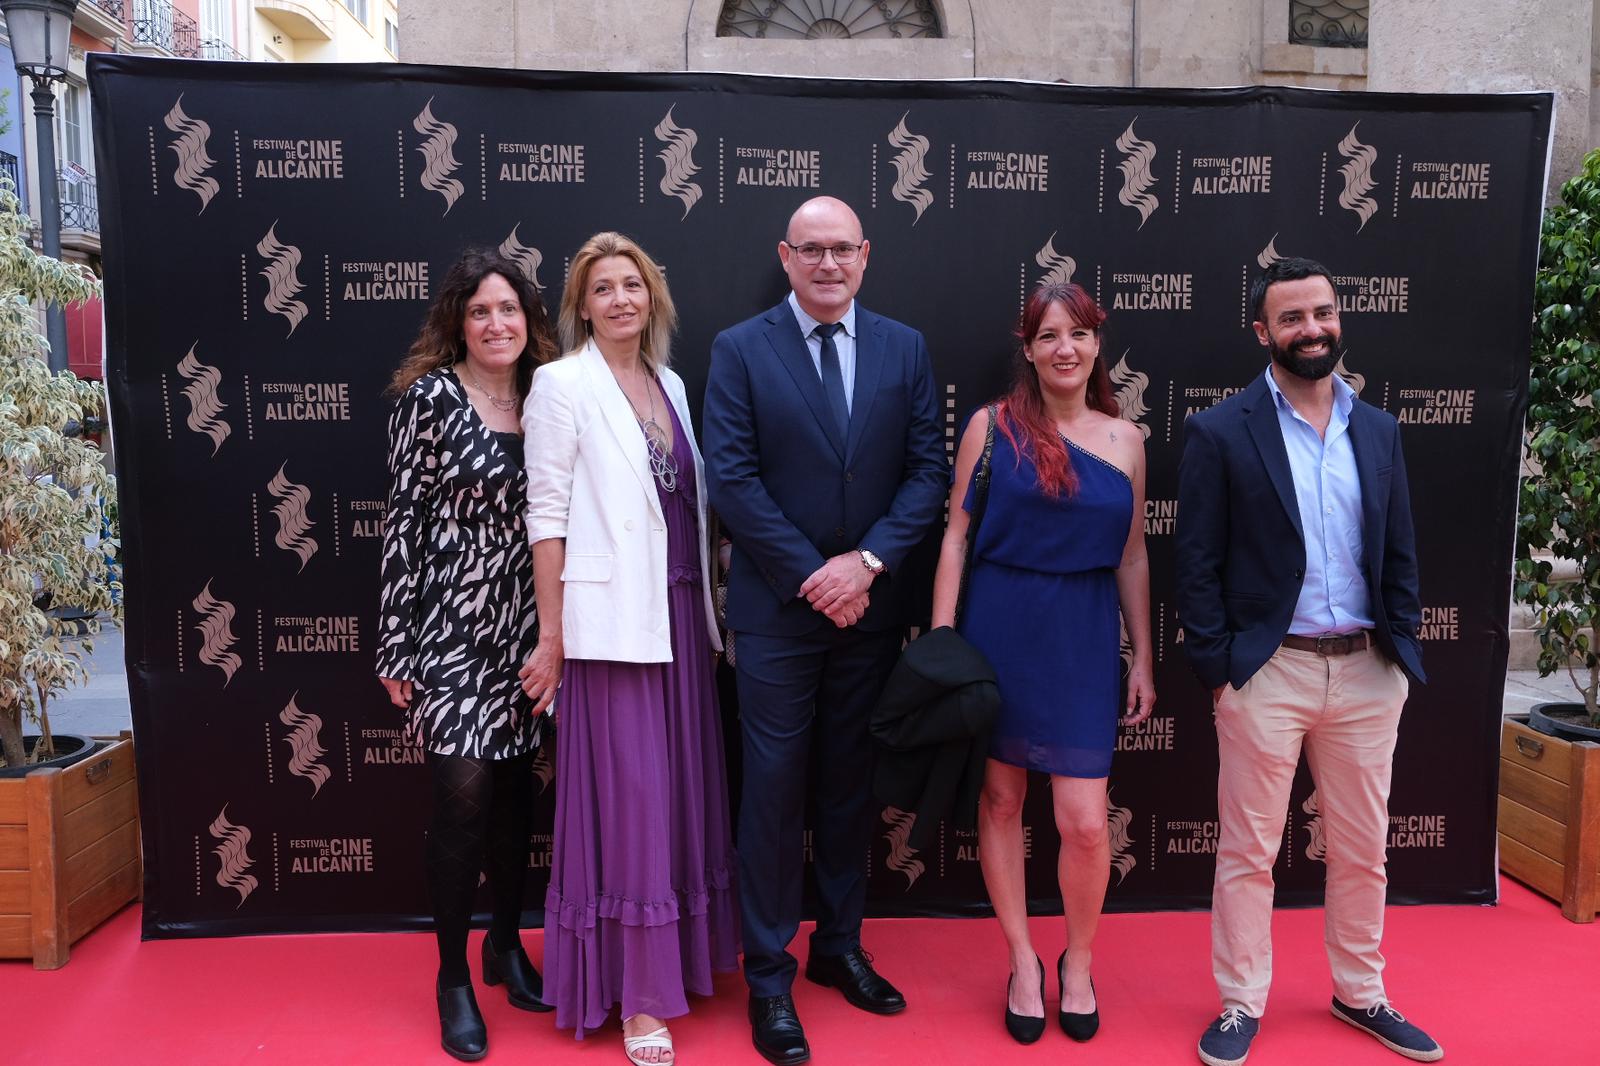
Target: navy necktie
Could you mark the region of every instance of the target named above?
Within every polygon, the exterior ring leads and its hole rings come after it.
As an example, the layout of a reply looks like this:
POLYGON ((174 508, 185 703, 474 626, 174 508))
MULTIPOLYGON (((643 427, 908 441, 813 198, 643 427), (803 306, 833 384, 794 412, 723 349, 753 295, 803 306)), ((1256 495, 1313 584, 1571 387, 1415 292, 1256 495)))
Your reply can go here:
POLYGON ((818 324, 814 331, 821 340, 820 371, 824 392, 834 416, 841 440, 847 438, 850 416, 845 394, 841 366, 833 335, 843 328, 841 323, 818 324))

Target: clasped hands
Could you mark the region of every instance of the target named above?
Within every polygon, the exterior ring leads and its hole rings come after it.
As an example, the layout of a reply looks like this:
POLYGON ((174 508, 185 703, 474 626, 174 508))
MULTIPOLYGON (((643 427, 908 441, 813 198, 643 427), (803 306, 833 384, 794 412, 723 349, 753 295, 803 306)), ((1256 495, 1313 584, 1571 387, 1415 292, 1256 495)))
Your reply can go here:
POLYGON ((822 613, 839 628, 847 628, 859 621, 869 604, 869 590, 876 575, 865 567, 859 552, 851 551, 830 558, 803 583, 799 591, 807 598, 814 610, 822 613))

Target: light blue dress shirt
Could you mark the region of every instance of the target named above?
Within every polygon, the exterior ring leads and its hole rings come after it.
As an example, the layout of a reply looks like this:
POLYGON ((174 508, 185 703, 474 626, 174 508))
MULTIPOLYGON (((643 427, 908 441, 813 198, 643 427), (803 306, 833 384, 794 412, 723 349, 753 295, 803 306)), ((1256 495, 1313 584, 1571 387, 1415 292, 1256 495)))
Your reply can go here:
POLYGON ((1335 402, 1324 436, 1296 411, 1275 380, 1272 367, 1265 378, 1273 399, 1289 461, 1305 541, 1306 563, 1303 583, 1288 633, 1305 636, 1347 633, 1374 627, 1364 572, 1361 488, 1348 422, 1356 393, 1337 374, 1332 376, 1335 402))
MULTIPOLYGON (((842 329, 834 334, 833 339, 839 360, 847 410, 853 410, 853 397, 856 368, 856 346, 855 305, 853 299, 840 321, 842 329)), ((802 309, 795 294, 791 291, 788 297, 788 302, 795 316, 820 380, 821 376, 821 338, 814 331, 820 323, 802 309)))

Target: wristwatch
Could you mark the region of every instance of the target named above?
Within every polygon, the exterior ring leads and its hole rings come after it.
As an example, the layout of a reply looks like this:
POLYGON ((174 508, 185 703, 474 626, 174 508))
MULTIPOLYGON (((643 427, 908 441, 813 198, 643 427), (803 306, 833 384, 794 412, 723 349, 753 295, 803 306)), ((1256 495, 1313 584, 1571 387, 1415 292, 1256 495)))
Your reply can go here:
POLYGON ((882 560, 870 550, 864 547, 858 549, 864 567, 876 576, 885 572, 886 567, 882 560))

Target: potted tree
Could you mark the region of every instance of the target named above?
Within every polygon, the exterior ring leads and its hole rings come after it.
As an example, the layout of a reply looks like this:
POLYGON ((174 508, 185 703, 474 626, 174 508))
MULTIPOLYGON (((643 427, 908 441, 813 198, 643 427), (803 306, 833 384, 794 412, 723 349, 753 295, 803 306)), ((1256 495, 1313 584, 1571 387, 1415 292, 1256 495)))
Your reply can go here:
POLYGON ((1561 187, 1561 202, 1547 209, 1543 223, 1532 341, 1528 444, 1531 470, 1521 485, 1515 596, 1533 609, 1541 647, 1538 666, 1542 677, 1563 670, 1573 681, 1577 701, 1542 705, 1532 720, 1538 730, 1575 739, 1600 740, 1600 527, 1600 412, 1593 400, 1600 388, 1600 148, 1587 155, 1582 171, 1561 187), (1577 572, 1557 581, 1552 560, 1567 560, 1577 572))
POLYGON ((1573 681, 1577 701, 1537 705, 1526 719, 1506 719, 1501 746, 1499 821, 1501 868, 1562 903, 1564 914, 1575 921, 1592 921, 1600 904, 1600 743, 1600 550, 1600 339, 1600 151, 1587 154, 1580 172, 1561 186, 1561 201, 1547 209, 1542 225, 1532 338, 1527 471, 1520 490, 1514 597, 1532 608, 1540 642, 1539 669, 1542 677, 1562 671, 1573 681), (1568 572, 1556 575, 1558 560, 1568 572))
POLYGON ((67 769, 40 764, 61 752, 48 731, 49 698, 83 679, 82 646, 62 640, 62 626, 47 609, 51 604, 81 608, 91 617, 115 610, 106 562, 115 540, 102 539, 102 500, 111 495, 111 481, 98 450, 82 433, 104 407, 101 388, 67 373, 50 374, 34 308, 41 301, 75 304, 98 294, 100 285, 91 272, 34 253, 26 239, 31 229, 8 179, 0 179, 0 957, 31 957, 39 968, 63 965, 71 943, 139 893, 141 874, 132 742, 124 739, 97 751, 86 740, 75 744, 81 760, 67 769), (24 726, 38 725, 40 734, 24 738, 24 726))

